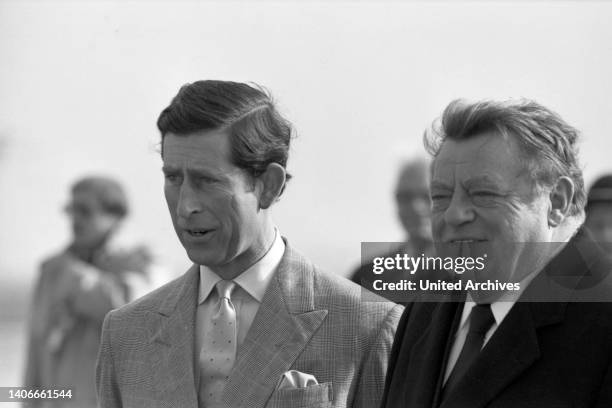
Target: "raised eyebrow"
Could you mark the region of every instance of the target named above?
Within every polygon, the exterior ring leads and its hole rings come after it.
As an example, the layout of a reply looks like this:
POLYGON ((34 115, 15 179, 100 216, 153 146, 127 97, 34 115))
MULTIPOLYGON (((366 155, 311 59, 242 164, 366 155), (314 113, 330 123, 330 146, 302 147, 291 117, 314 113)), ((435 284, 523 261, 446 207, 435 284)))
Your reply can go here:
POLYGON ((204 169, 187 169, 187 172, 192 176, 197 178, 198 177, 202 177, 217 180, 224 180, 225 178, 223 174, 224 173, 220 173, 211 171, 204 169))
POLYGON ((174 173, 179 172, 179 169, 175 167, 166 165, 163 165, 161 169, 163 173, 174 173))

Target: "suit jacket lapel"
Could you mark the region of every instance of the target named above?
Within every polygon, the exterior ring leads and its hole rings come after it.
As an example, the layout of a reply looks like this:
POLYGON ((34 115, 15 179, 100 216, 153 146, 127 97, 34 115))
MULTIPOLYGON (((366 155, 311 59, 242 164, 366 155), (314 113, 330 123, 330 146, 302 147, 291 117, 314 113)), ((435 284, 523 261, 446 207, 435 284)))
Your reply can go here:
POLYGON ((195 264, 182 276, 181 281, 167 297, 158 310, 147 312, 145 317, 149 331, 150 341, 149 353, 146 357, 150 375, 157 385, 158 395, 159 400, 172 402, 173 406, 190 407, 197 408, 197 400, 194 365, 195 366, 194 341, 195 316, 199 275, 198 268, 195 264))
POLYGON ((439 408, 463 407, 468 406, 475 408, 484 407, 534 363, 539 358, 540 354, 537 331, 541 327, 558 323, 563 320, 566 302, 547 303, 541 302, 537 303, 517 302, 513 307, 484 348, 477 359, 444 402, 439 408))
POLYGON ((513 307, 474 363, 457 386, 454 391, 440 408, 445 408, 469 406, 475 408, 482 407, 492 400, 506 387, 533 364, 540 357, 540 351, 537 330, 544 326, 561 323, 564 318, 566 306, 576 295, 576 289, 584 285, 596 284, 602 279, 600 271, 591 268, 601 256, 586 230, 580 229, 558 255, 553 258, 531 283, 519 300, 513 307))
MULTIPOLYGON (((416 304, 415 307, 426 308, 435 308, 431 314, 424 313, 430 317, 430 324, 416 342, 409 355, 409 364, 405 366, 400 376, 400 382, 396 386, 403 396, 397 399, 398 403, 402 400, 402 406, 413 407, 433 406, 434 402, 437 398, 439 379, 444 374, 443 369, 449 343, 452 339, 453 330, 455 319, 460 303, 454 302, 444 302, 439 304, 427 303, 416 304), (410 384, 409 388, 405 384, 410 384)), ((415 310, 415 314, 421 313, 415 310)))
POLYGON ((315 310, 314 297, 315 292, 314 272, 311 265, 287 245, 283 258, 268 288, 250 329, 238 353, 237 360, 224 391, 223 400, 227 406, 234 407, 248 406, 254 408, 263 407, 271 396, 282 374, 289 369, 312 336, 327 316, 327 309, 315 310))

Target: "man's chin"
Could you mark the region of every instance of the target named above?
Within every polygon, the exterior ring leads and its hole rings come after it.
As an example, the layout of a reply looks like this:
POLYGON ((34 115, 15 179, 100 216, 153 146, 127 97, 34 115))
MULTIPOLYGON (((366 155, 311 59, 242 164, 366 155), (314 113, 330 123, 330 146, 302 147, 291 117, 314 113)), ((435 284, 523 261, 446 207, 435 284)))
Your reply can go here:
POLYGON ((186 249, 187 255, 192 262, 198 265, 202 265, 206 266, 213 267, 219 264, 219 253, 212 253, 208 251, 204 251, 196 249, 186 249))

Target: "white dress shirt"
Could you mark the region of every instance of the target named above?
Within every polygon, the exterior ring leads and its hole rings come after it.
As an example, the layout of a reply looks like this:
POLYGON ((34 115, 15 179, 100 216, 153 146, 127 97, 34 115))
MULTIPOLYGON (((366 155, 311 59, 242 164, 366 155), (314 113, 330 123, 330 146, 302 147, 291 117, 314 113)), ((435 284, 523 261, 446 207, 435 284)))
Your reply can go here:
MULTIPOLYGON (((520 281, 520 289, 515 291, 507 291, 496 301, 491 304, 491 310, 494 317, 494 322, 485 335, 484 341, 481 349, 483 349, 514 305, 520 296, 535 277, 539 271, 530 274, 520 281)), ((470 325, 469 317, 472 309, 476 304, 468 292, 466 300, 464 303, 462 314, 458 329, 455 335, 453 345, 451 349, 445 371, 444 384, 447 381, 459 357, 465 342, 470 325)))
MULTIPOLYGON (((258 261, 233 280, 236 284, 231 296, 231 301, 236 311, 237 339, 237 348, 239 349, 244 340, 258 310, 264 295, 285 251, 285 245, 277 229, 274 242, 266 254, 258 261)), ((196 366, 199 366, 199 351, 202 347, 203 335, 206 330, 210 330, 210 324, 212 317, 217 311, 219 298, 215 289, 215 284, 223 279, 204 265, 200 265, 200 272, 198 307, 196 311, 196 366)))

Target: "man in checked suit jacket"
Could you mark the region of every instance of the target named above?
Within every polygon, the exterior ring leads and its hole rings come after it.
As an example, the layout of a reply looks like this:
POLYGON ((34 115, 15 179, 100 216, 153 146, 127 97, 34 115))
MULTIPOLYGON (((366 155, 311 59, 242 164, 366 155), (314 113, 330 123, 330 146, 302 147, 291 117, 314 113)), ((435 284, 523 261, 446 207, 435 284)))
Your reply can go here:
POLYGON ((468 278, 477 282, 495 281, 520 283, 517 291, 494 290, 447 293, 437 302, 416 302, 406 307, 395 338, 382 406, 386 408, 612 407, 612 306, 611 266, 586 232, 579 228, 584 216, 585 193, 575 148, 577 132, 554 113, 532 101, 467 103, 455 100, 444 111, 440 127, 427 136, 428 147, 435 157, 432 168, 433 235, 438 255, 455 257, 488 254, 482 276, 475 272, 468 278), (488 315, 488 323, 472 331, 482 320, 471 317, 488 315))
POLYGON ((377 407, 380 402, 391 344, 403 307, 385 302, 361 303, 361 288, 347 280, 322 272, 294 250, 280 234, 270 219, 270 207, 280 196, 289 177, 286 170, 291 128, 276 110, 269 96, 263 90, 245 84, 219 81, 200 81, 184 86, 157 120, 161 132, 165 195, 176 232, 194 265, 181 277, 135 302, 110 313, 105 319, 96 376, 100 403, 103 408, 130 407, 377 407), (225 332, 216 326, 220 316, 228 316, 235 312, 235 352, 227 345, 216 354, 217 340, 225 332), (220 281, 231 281, 234 288, 230 296, 214 293, 220 281), (228 371, 219 377, 223 369, 210 362, 230 361, 228 371))

